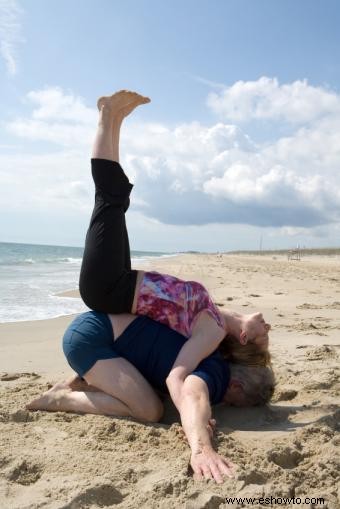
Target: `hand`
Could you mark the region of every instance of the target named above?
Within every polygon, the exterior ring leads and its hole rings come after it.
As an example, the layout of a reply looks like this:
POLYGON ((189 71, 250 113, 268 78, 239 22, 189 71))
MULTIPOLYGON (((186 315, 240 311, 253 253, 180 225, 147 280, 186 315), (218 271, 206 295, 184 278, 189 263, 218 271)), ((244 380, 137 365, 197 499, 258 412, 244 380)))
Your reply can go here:
POLYGON ((217 452, 212 449, 208 449, 191 455, 191 459, 190 463, 194 473, 194 480, 213 479, 219 484, 223 483, 223 477, 224 475, 233 479, 235 465, 227 459, 220 456, 217 452))

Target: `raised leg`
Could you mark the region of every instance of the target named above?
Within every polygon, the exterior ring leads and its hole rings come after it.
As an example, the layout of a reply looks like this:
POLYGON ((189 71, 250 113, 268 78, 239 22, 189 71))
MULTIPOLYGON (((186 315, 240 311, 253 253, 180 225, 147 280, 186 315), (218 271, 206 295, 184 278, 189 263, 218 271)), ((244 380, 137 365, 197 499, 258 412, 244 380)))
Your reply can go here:
POLYGON ((120 91, 110 97, 103 97, 98 100, 99 118, 97 133, 94 141, 91 164, 96 190, 95 206, 87 234, 79 283, 80 294, 88 307, 95 310, 107 313, 116 313, 131 312, 136 287, 137 271, 131 270, 130 254, 124 212, 128 205, 132 186, 119 163, 119 137, 122 120, 139 105, 147 103, 151 100, 134 92, 120 91))
POLYGON ((97 103, 99 111, 99 119, 97 131, 93 145, 92 158, 107 159, 112 161, 119 162, 119 143, 121 126, 123 119, 131 113, 137 106, 150 102, 150 99, 134 92, 122 90, 110 96, 99 98, 97 103))

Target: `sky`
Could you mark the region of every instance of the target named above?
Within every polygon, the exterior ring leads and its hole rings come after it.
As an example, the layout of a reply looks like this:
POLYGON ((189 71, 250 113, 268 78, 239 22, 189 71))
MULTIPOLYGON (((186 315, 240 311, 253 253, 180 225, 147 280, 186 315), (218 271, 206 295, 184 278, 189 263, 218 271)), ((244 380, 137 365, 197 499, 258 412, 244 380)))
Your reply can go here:
POLYGON ((98 119, 97 98, 122 89, 134 90, 151 98, 151 102, 136 109, 123 123, 120 142, 120 163, 134 186, 131 196, 131 206, 126 216, 132 250, 175 252, 188 250, 212 252, 246 249, 281 249, 340 246, 340 3, 336 0, 175 0, 169 2, 154 0, 20 0, 0 0, 0 241, 83 246, 94 200, 94 190, 90 170, 90 158, 98 119))

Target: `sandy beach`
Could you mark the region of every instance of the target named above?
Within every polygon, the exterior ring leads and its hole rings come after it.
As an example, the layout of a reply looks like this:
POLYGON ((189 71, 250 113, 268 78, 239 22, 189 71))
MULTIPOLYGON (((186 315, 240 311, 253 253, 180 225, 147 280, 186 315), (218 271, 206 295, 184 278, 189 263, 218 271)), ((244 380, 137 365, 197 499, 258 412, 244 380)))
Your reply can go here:
MULTIPOLYGON (((163 421, 154 425, 142 424, 132 419, 65 413, 27 412, 23 405, 55 382, 73 373, 62 354, 61 343, 62 334, 74 316, 38 321, 0 324, 0 430, 0 507, 6 509, 24 509, 43 508, 58 509, 137 508, 170 508, 203 509, 251 507, 248 503, 227 503, 226 497, 294 497, 299 498, 301 507, 340 508, 339 478, 340 474, 340 409, 339 357, 340 353, 340 256, 309 256, 289 261, 282 255, 266 255, 188 254, 145 263, 143 267, 202 282, 209 290, 216 304, 244 312, 262 311, 272 326, 270 336, 273 365, 278 380, 273 402, 265 407, 241 409, 218 406, 212 410, 218 423, 214 440, 218 451, 238 465, 236 477, 218 485, 212 481, 195 482, 188 469, 189 449, 181 435, 178 414, 168 400, 163 421), (311 505, 307 498, 324 498, 324 503, 311 505)), ((289 502, 284 507, 296 507, 297 503, 289 502)), ((280 507, 274 502, 263 507, 280 507)))

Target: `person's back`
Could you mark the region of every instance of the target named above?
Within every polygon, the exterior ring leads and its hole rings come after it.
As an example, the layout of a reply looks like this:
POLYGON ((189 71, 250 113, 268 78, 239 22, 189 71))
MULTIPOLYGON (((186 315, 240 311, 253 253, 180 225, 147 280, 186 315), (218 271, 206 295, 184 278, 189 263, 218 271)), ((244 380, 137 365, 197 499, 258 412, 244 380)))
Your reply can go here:
MULTIPOLYGON (((107 314, 94 311, 89 311, 76 317, 65 332, 63 340, 63 349, 70 366, 82 377, 94 364, 97 360, 114 357, 123 357, 136 367, 139 371, 153 387, 162 392, 169 393, 165 381, 179 352, 187 340, 184 336, 162 324, 145 316, 138 316, 131 322, 118 338, 114 338, 111 321, 107 314)), ((230 378, 229 363, 224 360, 220 352, 217 350, 202 361, 192 374, 198 376, 204 380, 208 387, 211 404, 221 403, 226 392, 230 378)))

